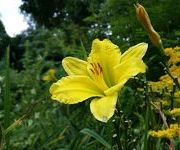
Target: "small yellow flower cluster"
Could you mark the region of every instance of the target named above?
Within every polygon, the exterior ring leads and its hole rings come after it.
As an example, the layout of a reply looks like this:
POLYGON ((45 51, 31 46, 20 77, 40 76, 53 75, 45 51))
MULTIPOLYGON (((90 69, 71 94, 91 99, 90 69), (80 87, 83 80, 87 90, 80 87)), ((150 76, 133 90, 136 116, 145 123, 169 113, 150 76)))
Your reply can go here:
POLYGON ((170 105, 170 101, 166 98, 161 99, 163 98, 156 98, 155 102, 154 103, 156 106, 161 107, 161 103, 163 107, 164 105, 165 107, 170 105))
POLYGON ((178 92, 177 90, 174 94, 174 100, 178 103, 180 104, 180 89, 178 92))
POLYGON ((174 97, 180 98, 180 91, 178 91, 174 93, 174 97))
POLYGON ((149 132, 150 135, 154 137, 161 138, 167 138, 180 137, 180 124, 171 124, 170 127, 164 130, 152 131, 149 132))
POLYGON ((54 81, 55 79, 56 70, 54 69, 49 69, 47 72, 42 78, 43 81, 54 81))
MULTIPOLYGON (((170 57, 169 62, 168 60, 169 70, 172 75, 172 76, 177 78, 179 83, 180 83, 180 65, 179 67, 180 59, 180 47, 178 46, 174 47, 176 48, 168 48, 164 49, 166 55, 170 57)), ((155 82, 149 82, 149 84, 151 87, 153 91, 161 92, 163 89, 172 90, 173 86, 173 81, 171 77, 167 74, 162 76, 161 76, 159 81, 155 82)))
POLYGON ((180 108, 175 108, 171 110, 170 113, 172 116, 180 116, 180 108))
MULTIPOLYGON (((160 100, 160 98, 156 98, 154 104, 161 107, 162 106, 165 106, 162 108, 167 108, 165 107, 171 104, 172 104, 170 98, 169 100, 170 92, 171 91, 173 91, 173 86, 174 82, 172 78, 169 74, 165 74, 159 78, 159 81, 155 82, 148 82, 148 83, 154 93, 155 92, 162 93, 163 95, 160 100), (160 106, 160 103, 161 104, 163 105, 160 106)), ((170 57, 168 62, 167 65, 168 65, 170 74, 175 78, 177 78, 177 79, 180 84, 180 47, 176 46, 178 47, 172 48, 166 48, 164 51, 166 55, 170 57)), ((170 124, 170 127, 166 129, 162 130, 154 131, 150 131, 149 134, 154 137, 161 138, 171 138, 180 137, 180 124, 178 123, 175 124, 170 124)), ((180 90, 176 89, 176 91, 174 91, 173 99, 174 103, 173 104, 173 108, 174 106, 177 107, 170 111, 164 110, 162 111, 167 112, 168 112, 168 114, 175 117, 180 116, 180 108, 178 108, 177 103, 179 103, 180 101, 180 90)))
MULTIPOLYGON (((179 66, 173 65, 173 66, 169 68, 169 70, 173 77, 175 77, 179 80, 177 81, 180 82, 180 67, 179 66)), ((168 75, 167 74, 165 75, 160 77, 160 81, 163 81, 164 82, 171 87, 172 87, 173 83, 173 82, 172 78, 168 75)))
POLYGON ((161 80, 156 82, 150 82, 152 81, 148 82, 148 84, 151 88, 154 93, 154 91, 158 92, 162 92, 163 89, 169 89, 167 90, 172 89, 172 83, 170 84, 171 85, 167 84, 167 82, 161 80))
POLYGON ((180 47, 178 46, 174 47, 176 48, 165 48, 164 50, 166 55, 170 57, 169 62, 168 60, 168 65, 171 66, 178 65, 176 64, 180 63, 180 47))

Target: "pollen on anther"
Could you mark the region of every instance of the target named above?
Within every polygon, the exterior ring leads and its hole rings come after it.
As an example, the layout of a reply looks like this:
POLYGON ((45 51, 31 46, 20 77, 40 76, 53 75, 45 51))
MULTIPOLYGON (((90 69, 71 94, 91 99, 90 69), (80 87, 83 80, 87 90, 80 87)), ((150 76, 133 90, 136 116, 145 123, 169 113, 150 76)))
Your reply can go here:
POLYGON ((100 75, 101 74, 103 70, 100 64, 98 63, 90 63, 90 64, 92 68, 90 68, 90 69, 93 74, 100 75))
POLYGON ((93 74, 95 74, 95 73, 91 67, 90 69, 93 74))
POLYGON ((97 64, 100 70, 101 73, 103 70, 100 64, 98 62, 97 64))

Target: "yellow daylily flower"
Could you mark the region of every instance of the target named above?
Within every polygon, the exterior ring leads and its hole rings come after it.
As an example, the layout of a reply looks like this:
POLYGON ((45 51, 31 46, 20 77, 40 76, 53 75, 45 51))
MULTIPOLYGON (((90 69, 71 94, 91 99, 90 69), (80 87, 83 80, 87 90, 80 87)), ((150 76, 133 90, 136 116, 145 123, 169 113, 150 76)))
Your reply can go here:
POLYGON ((144 73, 146 69, 146 65, 143 63, 142 58, 145 54, 147 49, 147 43, 141 43, 128 49, 125 53, 121 54, 120 50, 117 45, 113 44, 110 40, 106 39, 102 41, 95 39, 92 44, 92 49, 87 61, 81 60, 77 58, 69 57, 64 58, 62 62, 63 67, 67 73, 69 75, 62 78, 50 87, 50 92, 52 95, 52 99, 63 103, 70 104, 75 104, 83 101, 89 98, 93 98, 90 104, 90 109, 95 118, 100 121, 106 122, 113 116, 118 96, 118 92, 123 86, 127 81, 130 78, 140 73, 144 73))

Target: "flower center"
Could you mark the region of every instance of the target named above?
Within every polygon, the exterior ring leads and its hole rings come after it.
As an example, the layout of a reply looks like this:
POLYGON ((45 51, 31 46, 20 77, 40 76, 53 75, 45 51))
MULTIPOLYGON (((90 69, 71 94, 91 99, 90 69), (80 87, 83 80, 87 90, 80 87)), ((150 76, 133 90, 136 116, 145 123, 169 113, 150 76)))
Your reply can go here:
POLYGON ((90 69, 91 71, 94 75, 98 75, 102 74, 103 70, 99 63, 90 63, 91 67, 90 69))
POLYGON ((89 67, 90 73, 90 75, 97 84, 97 85, 101 90, 106 91, 104 90, 108 89, 108 87, 105 81, 104 80, 103 73, 103 69, 101 65, 99 64, 101 63, 96 62, 98 63, 90 63, 89 67))

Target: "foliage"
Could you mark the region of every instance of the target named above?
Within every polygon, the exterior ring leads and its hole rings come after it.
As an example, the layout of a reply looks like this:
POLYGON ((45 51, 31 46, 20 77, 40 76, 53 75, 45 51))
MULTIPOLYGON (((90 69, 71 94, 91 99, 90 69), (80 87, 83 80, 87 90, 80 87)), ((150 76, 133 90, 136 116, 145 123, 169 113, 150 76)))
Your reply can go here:
MULTIPOLYGON (((135 13, 133 5, 136 1, 116 0, 97 1, 93 0, 60 0, 23 0, 21 9, 24 14, 31 17, 31 24, 36 27, 12 38, 7 35, 1 22, 0 23, 0 69, 0 88, 0 120, 1 132, 0 136, 1 142, 0 148, 9 149, 82 149, 90 150, 95 149, 108 149, 110 145, 112 149, 132 149, 145 150, 143 149, 161 150, 168 149, 167 145, 171 140, 164 138, 157 139, 149 135, 149 130, 164 130, 164 121, 160 114, 164 113, 168 125, 172 124, 179 123, 179 116, 173 116, 169 113, 175 108, 179 108, 179 91, 176 79, 172 79, 171 75, 175 75, 172 69, 166 69, 172 67, 170 63, 179 59, 179 55, 170 55, 165 58, 160 57, 157 49, 150 42, 148 36, 138 22, 135 13), (119 94, 116 113, 113 118, 106 123, 101 123, 94 119, 90 113, 88 100, 82 103, 75 105, 65 105, 51 100, 49 92, 50 85, 66 74, 62 69, 61 60, 67 56, 75 56, 84 60, 91 49, 90 44, 94 38, 108 38, 121 48, 122 53, 129 47, 141 42, 145 42, 149 43, 148 51, 144 59, 148 67, 147 74, 130 79, 119 94), (3 95, 7 92, 7 79, 9 82, 11 105, 9 119, 10 127, 5 126, 5 112, 8 107, 4 107, 7 97, 3 95), (172 90, 167 88, 160 90, 158 89, 161 76, 169 80, 163 80, 167 86, 170 80, 172 90), (4 55, 8 44, 10 48, 10 64, 7 68, 7 57, 4 55), (43 77, 47 75, 51 69, 55 70, 52 79, 44 81, 43 77), (155 82, 155 88, 150 84, 149 80, 155 82)), ((160 34, 165 47, 173 47, 178 46, 180 38, 179 22, 180 18, 179 9, 180 6, 179 1, 167 0, 157 0, 145 1, 141 0, 148 12, 154 27, 160 34)), ((174 141, 176 150, 180 148, 180 139, 175 136, 174 141)), ((177 71, 179 67, 179 62, 176 66, 177 71)), ((174 50, 177 48, 168 48, 174 50)))
MULTIPOLYGON (((97 1, 92 0, 90 1, 73 1, 69 0, 65 2, 66 1, 58 0, 48 1, 48 0, 41 2, 41 0, 34 0, 26 1, 28 0, 23 0, 23 3, 21 7, 22 12, 32 17, 31 21, 35 21, 39 25, 43 25, 49 28, 54 27, 60 27, 64 30, 68 30, 68 29, 67 26, 71 27, 72 25, 78 28, 79 32, 81 30, 90 36, 91 36, 91 41, 96 37, 108 37, 113 39, 113 41, 118 41, 118 43, 125 43, 129 42, 129 45, 136 44, 136 41, 142 41, 147 36, 140 26, 137 22, 136 17, 134 17, 135 10, 133 9, 133 5, 136 1, 117 0, 97 1), (57 13, 56 17, 53 16, 57 13), (82 29, 86 28, 86 30, 82 29)), ((179 39, 174 39, 174 37, 179 37, 179 25, 180 15, 178 10, 180 6, 179 1, 167 0, 158 1, 152 0, 154 1, 143 1, 144 6, 148 8, 148 12, 155 28, 159 32, 163 35, 164 39, 162 40, 167 41, 165 46, 175 46, 179 43, 179 39), (175 40, 169 40, 173 39, 175 40)), ((75 28, 71 28, 69 31, 75 30, 75 28)))
POLYGON ((50 28, 53 27, 66 27, 64 26, 70 23, 80 24, 78 25, 81 26, 86 23, 82 20, 85 18, 90 15, 92 14, 91 9, 95 8, 98 9, 100 4, 102 1, 103 0, 97 1, 92 0, 90 1, 86 0, 82 1, 75 0, 77 1, 71 0, 54 0, 50 1, 34 0, 23 0, 23 4, 21 5, 21 9, 23 13, 30 14, 32 18, 33 19, 40 25, 45 25, 45 26, 50 28))
MULTIPOLYGON (((79 8, 78 11, 81 10, 81 12, 79 16, 80 20, 76 18, 72 19, 71 15, 67 15, 72 21, 67 20, 66 16, 59 16, 54 20, 63 19, 65 20, 60 23, 56 23, 56 21, 48 21, 48 15, 44 13, 44 11, 39 11, 41 7, 44 10, 48 7, 47 3, 41 3, 37 1, 31 0, 33 1, 26 1, 22 4, 21 9, 26 15, 31 15, 32 18, 31 21, 35 21, 38 25, 43 25, 49 28, 54 26, 50 26, 43 23, 37 22, 41 19, 42 22, 48 22, 53 23, 59 27, 64 31, 65 35, 64 40, 71 44, 75 44, 80 45, 80 41, 82 41, 85 47, 89 47, 90 43, 93 39, 98 38, 102 39, 107 38, 111 39, 113 42, 120 46, 122 51, 125 51, 127 48, 140 42, 150 42, 148 36, 140 25, 135 16, 135 10, 133 5, 137 2, 135 1, 118 0, 96 1, 73 1, 73 6, 68 0, 66 4, 62 1, 52 1, 52 5, 55 6, 59 2, 58 9, 59 12, 63 11, 63 8, 69 10, 76 12, 76 6, 81 5, 78 3, 83 3, 82 6, 89 6, 83 9, 79 8), (41 4, 36 6, 31 2, 36 2, 41 4), (35 9, 39 13, 34 14, 35 9), (85 13, 87 9, 90 13, 85 13), (82 17, 83 14, 86 14, 86 16, 82 17), (67 24, 66 25, 66 21, 70 21, 67 24), (25 8, 32 8, 28 10, 25 8), (68 7, 70 3, 71 7, 68 7), (82 25, 81 22, 85 22, 82 25), (42 18, 41 16, 46 16, 42 18)), ((155 29, 163 38, 164 47, 177 46, 179 43, 179 23, 180 17, 179 10, 180 5, 178 0, 175 4, 173 0, 163 0, 158 1, 152 0, 154 1, 142 1, 150 16, 150 18, 155 29)), ((148 74, 147 78, 150 80, 156 80, 162 75, 163 69, 158 63, 159 61, 163 61, 159 56, 158 49, 155 47, 150 45, 149 48, 150 49, 147 54, 147 59, 152 61, 147 62, 147 66, 154 66, 150 67, 147 73, 148 74), (151 65, 153 64, 158 64, 155 66, 151 65)), ((51 6, 51 13, 56 12, 55 8, 51 6)), ((52 16, 49 18, 53 18, 52 16)))

